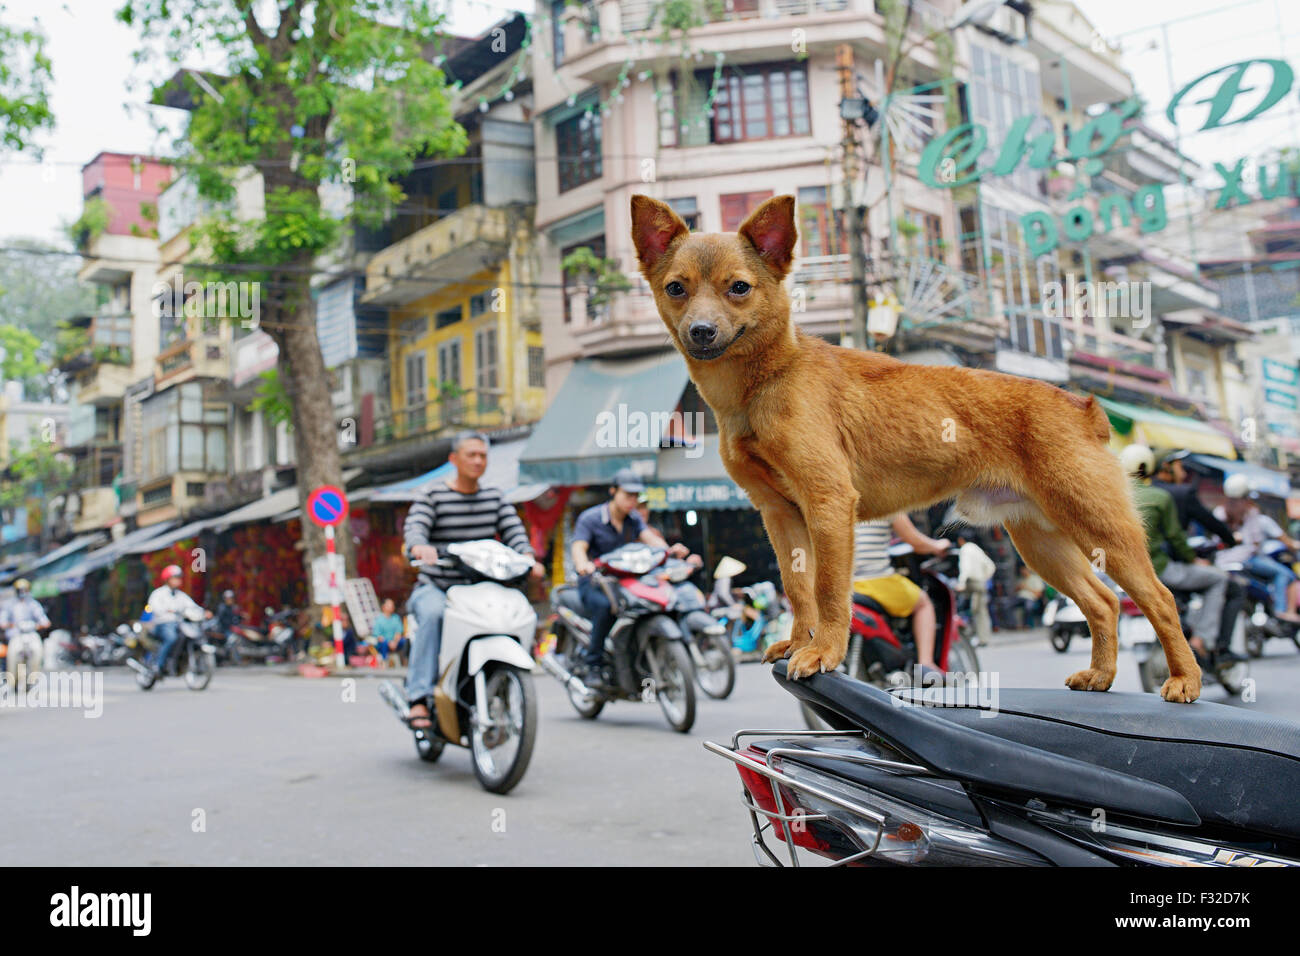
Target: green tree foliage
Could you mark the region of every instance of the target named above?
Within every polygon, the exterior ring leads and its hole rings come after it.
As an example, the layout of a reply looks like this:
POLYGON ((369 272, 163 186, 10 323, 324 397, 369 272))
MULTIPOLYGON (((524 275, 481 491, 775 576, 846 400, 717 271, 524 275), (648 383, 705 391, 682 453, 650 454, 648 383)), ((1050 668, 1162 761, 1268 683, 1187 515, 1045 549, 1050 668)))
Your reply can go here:
POLYGON ((75 316, 90 314, 95 307, 95 296, 92 289, 77 282, 78 258, 43 242, 29 239, 4 240, 0 255, 0 323, 16 326, 33 334, 41 341, 41 358, 48 363, 53 357, 53 345, 60 323, 75 316))
POLYGON ((59 453, 54 445, 34 437, 26 450, 12 449, 5 465, 0 468, 0 508, 22 507, 32 498, 45 499, 68 490, 74 469, 67 456, 59 453))
POLYGON ((48 87, 52 79, 52 65, 45 51, 45 36, 38 23, 26 27, 17 25, 8 19, 5 7, 0 3, 0 149, 19 151, 32 147, 32 136, 40 131, 53 129, 54 121, 48 99, 48 87))
POLYGON ((38 357, 42 341, 30 332, 12 325, 0 324, 0 380, 22 382, 27 395, 34 397, 40 395, 50 367, 38 357))
MULTIPOLYGON (((285 393, 292 405, 300 498, 319 484, 341 484, 341 463, 327 376, 316 333, 310 283, 316 257, 334 247, 349 226, 321 206, 322 186, 348 186, 353 196, 350 220, 367 225, 383 222, 406 197, 397 183, 421 157, 460 155, 468 146, 466 133, 454 120, 445 76, 435 63, 443 42, 443 15, 419 0, 289 0, 276 4, 243 0, 129 0, 119 9, 119 20, 138 29, 144 41, 136 59, 142 64, 168 63, 157 75, 156 100, 182 92, 165 86, 175 69, 190 62, 198 39, 216 66, 200 78, 187 71, 181 80, 192 106, 188 129, 177 150, 179 168, 193 177, 200 197, 213 202, 214 212, 197 232, 196 240, 212 250, 208 261, 222 265, 199 279, 261 283, 261 328, 277 342, 285 393), (266 216, 241 221, 229 206, 239 177, 250 168, 261 174, 266 216)), ((313 526, 304 530, 307 560, 324 552, 323 536, 313 526)), ((339 543, 351 565, 351 536, 343 535, 339 543)))

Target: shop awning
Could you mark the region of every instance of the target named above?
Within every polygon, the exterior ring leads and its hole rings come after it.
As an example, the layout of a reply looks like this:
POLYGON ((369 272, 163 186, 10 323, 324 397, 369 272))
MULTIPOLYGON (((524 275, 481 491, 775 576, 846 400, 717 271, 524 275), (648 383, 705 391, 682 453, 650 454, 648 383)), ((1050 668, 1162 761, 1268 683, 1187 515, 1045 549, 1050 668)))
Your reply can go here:
POLYGON ((1145 444, 1156 450, 1177 448, 1227 459, 1237 457, 1231 438, 1209 424, 1189 417, 1176 415, 1156 409, 1128 404, 1096 396, 1116 433, 1134 442, 1145 444))
POLYGON ((719 435, 707 434, 696 439, 693 446, 662 449, 659 453, 655 480, 647 482, 647 501, 652 511, 670 511, 736 509, 752 507, 746 494, 727 474, 719 456, 719 435))
POLYGON ((213 518, 193 522, 163 533, 158 534, 133 544, 123 550, 123 554, 136 555, 150 554, 171 546, 178 542, 195 536, 216 524, 219 519, 213 518))
POLYGON ((689 377, 683 360, 675 351, 633 360, 588 359, 575 362, 554 401, 532 433, 519 459, 521 482, 546 482, 557 485, 583 485, 608 483, 620 468, 634 467, 646 474, 653 474, 663 432, 684 391, 689 377))
POLYGON ((176 526, 176 521, 167 521, 162 523, 135 530, 86 555, 80 562, 64 571, 62 576, 73 577, 81 577, 115 563, 127 554, 130 548, 166 534, 176 526))
POLYGON ((1288 475, 1265 467, 1238 460, 1227 460, 1209 455, 1193 454, 1188 459, 1199 464, 1223 473, 1225 479, 1234 474, 1246 475, 1252 490, 1285 499, 1291 495, 1291 485, 1288 475))
POLYGON ((41 557, 21 570, 19 576, 33 578, 50 576, 65 568, 70 566, 76 555, 104 537, 100 532, 80 536, 41 557))

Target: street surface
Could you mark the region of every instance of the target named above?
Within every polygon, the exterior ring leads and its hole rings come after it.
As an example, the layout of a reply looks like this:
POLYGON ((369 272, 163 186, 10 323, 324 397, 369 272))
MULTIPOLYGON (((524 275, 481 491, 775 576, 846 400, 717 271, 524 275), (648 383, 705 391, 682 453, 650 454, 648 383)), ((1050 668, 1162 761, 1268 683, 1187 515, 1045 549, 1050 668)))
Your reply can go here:
MULTIPOLYGON (((0 830, 0 858, 17 865, 669 865, 753 865, 738 778, 733 766, 701 749, 705 738, 725 743, 738 728, 798 726, 798 709, 760 664, 744 664, 731 700, 701 699, 694 731, 683 736, 668 730, 657 705, 614 704, 592 723, 576 717, 555 681, 540 671, 536 679, 542 720, 533 761, 521 784, 506 798, 486 793, 477 785, 466 749, 448 748, 435 766, 417 760, 410 736, 380 699, 376 678, 307 680, 254 669, 220 669, 206 692, 191 692, 173 678, 147 694, 137 689, 127 669, 106 670, 102 717, 87 720, 79 709, 0 709, 0 799, 10 824, 0 830)), ((1067 674, 1086 665, 1088 643, 1075 641, 1067 655, 1054 652, 1040 634, 1006 636, 979 652, 984 670, 996 672, 1000 686, 1059 686, 1067 674)), ((1292 644, 1273 641, 1262 661, 1252 662, 1259 710, 1300 720, 1300 656, 1292 644)), ((1116 691, 1140 691, 1133 656, 1121 650, 1116 691)), ((1223 689, 1211 685, 1202 699, 1223 703, 1223 689)))

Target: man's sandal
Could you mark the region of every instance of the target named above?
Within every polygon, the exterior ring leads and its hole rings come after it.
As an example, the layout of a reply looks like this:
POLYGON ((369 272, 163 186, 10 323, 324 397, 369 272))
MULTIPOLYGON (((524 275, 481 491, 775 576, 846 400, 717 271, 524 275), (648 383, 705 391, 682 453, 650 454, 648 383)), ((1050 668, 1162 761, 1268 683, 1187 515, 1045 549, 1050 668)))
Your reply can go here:
POLYGON ((421 714, 413 714, 409 715, 406 721, 411 730, 432 730, 433 722, 432 712, 421 714), (424 721, 422 725, 416 723, 416 721, 424 721))

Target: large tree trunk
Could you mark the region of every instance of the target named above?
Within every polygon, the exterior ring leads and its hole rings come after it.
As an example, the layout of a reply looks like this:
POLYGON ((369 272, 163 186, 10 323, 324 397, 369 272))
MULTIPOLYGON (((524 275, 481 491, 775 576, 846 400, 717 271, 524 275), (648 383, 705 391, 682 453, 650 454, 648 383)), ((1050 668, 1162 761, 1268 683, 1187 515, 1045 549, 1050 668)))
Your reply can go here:
MULTIPOLYGON (((304 568, 309 584, 312 560, 326 553, 325 533, 307 517, 306 501, 312 490, 327 484, 343 488, 342 465, 328 376, 319 343, 307 269, 309 260, 290 272, 281 273, 271 282, 288 294, 278 296, 269 321, 263 323, 264 329, 278 345, 280 376, 291 403, 299 501, 302 508, 302 530, 304 568)), ((349 521, 345 521, 336 528, 336 549, 343 557, 348 578, 356 575, 356 553, 349 521)))

